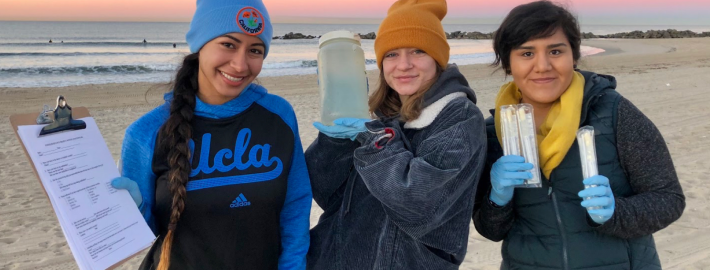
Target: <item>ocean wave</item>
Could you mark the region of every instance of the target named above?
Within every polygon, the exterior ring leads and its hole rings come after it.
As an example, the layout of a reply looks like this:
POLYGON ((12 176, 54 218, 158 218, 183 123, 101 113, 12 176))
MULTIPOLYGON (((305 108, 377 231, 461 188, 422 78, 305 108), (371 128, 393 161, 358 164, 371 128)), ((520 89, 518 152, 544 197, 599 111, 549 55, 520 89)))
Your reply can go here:
POLYGON ((89 66, 67 67, 40 67, 18 68, 14 68, 0 69, 0 72, 8 75, 51 75, 74 74, 128 74, 143 73, 158 72, 175 71, 178 66, 166 64, 164 65, 125 65, 103 66, 89 66))
POLYGON ((266 63, 261 67, 264 69, 281 69, 296 68, 300 68, 317 67, 317 60, 297 60, 295 61, 278 62, 272 63, 266 63))
MULTIPOLYGON (((318 66, 317 60, 297 60, 293 61, 279 62, 263 64, 262 69, 282 69, 305 68, 310 68, 318 66)), ((366 65, 376 64, 376 59, 366 59, 366 65)))
POLYGON ((486 52, 488 53, 478 53, 468 54, 452 55, 450 56, 450 60, 457 60, 474 59, 485 58, 489 57, 494 56, 494 53, 490 52, 491 53, 486 52))

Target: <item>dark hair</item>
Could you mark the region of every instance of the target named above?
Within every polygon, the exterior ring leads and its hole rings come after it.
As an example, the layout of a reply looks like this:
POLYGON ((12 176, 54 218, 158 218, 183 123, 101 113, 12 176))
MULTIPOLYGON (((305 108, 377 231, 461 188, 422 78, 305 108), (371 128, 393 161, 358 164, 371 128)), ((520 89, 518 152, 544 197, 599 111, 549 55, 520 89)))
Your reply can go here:
POLYGON ((531 40, 553 36, 558 29, 562 30, 567 38, 572 50, 575 63, 580 59, 581 55, 580 49, 581 39, 581 35, 577 19, 565 8, 552 2, 543 0, 517 6, 509 13, 496 31, 494 36, 493 47, 496 58, 492 65, 497 66, 501 65, 507 74, 511 75, 510 64, 510 54, 512 50, 531 40))
POLYGON ((167 158, 169 169, 168 174, 169 188, 173 198, 171 208, 171 214, 167 233, 163 241, 160 259, 157 269, 164 270, 169 269, 171 250, 175 228, 185 205, 186 193, 186 186, 191 169, 189 141, 192 137, 192 129, 191 122, 193 118, 196 104, 196 96, 198 89, 199 53, 193 53, 185 57, 172 85, 173 95, 170 107, 170 115, 166 122, 160 129, 158 135, 158 148, 168 153, 167 158))

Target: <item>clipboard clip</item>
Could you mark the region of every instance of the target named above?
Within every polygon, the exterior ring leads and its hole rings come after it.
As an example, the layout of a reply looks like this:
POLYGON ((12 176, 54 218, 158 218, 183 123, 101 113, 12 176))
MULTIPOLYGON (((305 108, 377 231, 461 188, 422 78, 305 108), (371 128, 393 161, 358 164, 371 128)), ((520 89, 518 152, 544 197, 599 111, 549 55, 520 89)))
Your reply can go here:
POLYGON ((53 110, 50 110, 48 105, 45 104, 42 111, 38 116, 36 120, 36 123, 39 124, 49 124, 53 122, 53 119, 49 117, 51 112, 52 114, 53 110))
POLYGON ((80 130, 86 128, 86 122, 79 120, 74 120, 72 116, 72 112, 71 108, 67 103, 65 98, 60 95, 57 99, 57 105, 55 109, 50 114, 45 110, 40 116, 45 113, 49 114, 50 119, 52 119, 52 123, 42 128, 39 135, 40 136, 46 135, 63 131, 72 130, 80 130))

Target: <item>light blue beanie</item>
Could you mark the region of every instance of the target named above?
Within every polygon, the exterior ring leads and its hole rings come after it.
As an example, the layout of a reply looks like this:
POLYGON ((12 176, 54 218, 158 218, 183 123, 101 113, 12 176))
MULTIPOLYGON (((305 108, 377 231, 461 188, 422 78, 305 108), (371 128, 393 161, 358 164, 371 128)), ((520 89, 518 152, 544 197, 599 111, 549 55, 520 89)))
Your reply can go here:
POLYGON ((208 42, 218 37, 228 33, 242 33, 260 38, 265 45, 264 59, 267 56, 272 38, 273 30, 268 12, 261 0, 197 0, 197 7, 190 25, 190 29, 186 35, 186 40, 192 53, 196 53, 208 42))

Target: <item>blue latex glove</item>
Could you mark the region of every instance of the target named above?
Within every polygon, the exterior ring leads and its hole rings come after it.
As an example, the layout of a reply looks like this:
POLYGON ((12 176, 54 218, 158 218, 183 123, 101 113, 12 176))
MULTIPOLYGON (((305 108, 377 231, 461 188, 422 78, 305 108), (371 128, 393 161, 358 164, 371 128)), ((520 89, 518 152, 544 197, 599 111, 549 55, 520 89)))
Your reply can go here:
POLYGON ((367 131, 367 129, 364 124, 372 120, 368 119, 349 118, 339 118, 334 121, 334 126, 326 126, 319 122, 316 122, 312 125, 322 133, 332 138, 347 139, 354 141, 359 133, 367 131))
POLYGON ((491 187, 490 200, 498 206, 504 206, 509 203, 513 196, 514 186, 524 184, 525 179, 530 179, 533 177, 531 172, 526 171, 533 169, 533 165, 530 163, 526 163, 524 158, 522 156, 512 155, 508 155, 500 158, 492 165, 491 173, 491 187))
POLYGON ((597 175, 586 179, 582 181, 585 186, 596 185, 595 187, 590 187, 583 190, 578 193, 578 196, 584 200, 580 204, 586 208, 588 213, 592 220, 598 224, 603 224, 611 218, 615 209, 615 201, 613 193, 609 185, 609 179, 601 175, 597 175), (584 199, 590 197, 590 199, 584 199))
POLYGON ((112 187, 119 189, 123 189, 128 191, 137 206, 140 208, 143 199, 137 183, 129 178, 119 177, 112 180, 111 183, 112 187))

